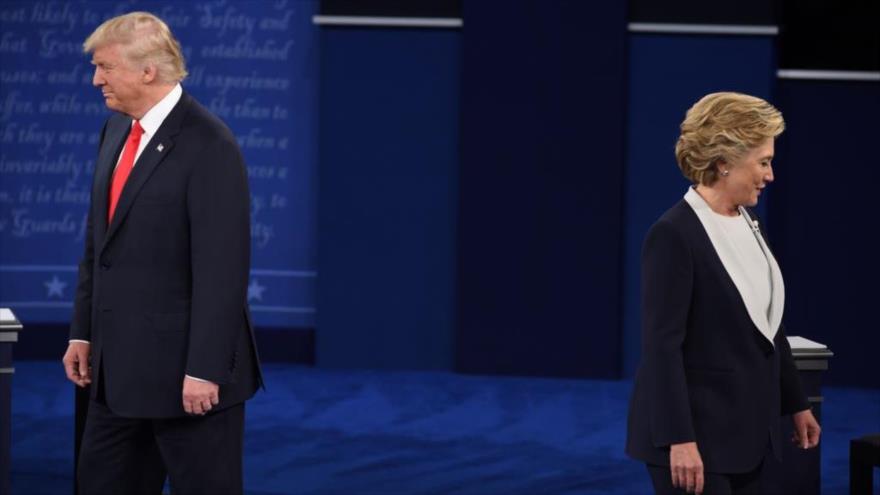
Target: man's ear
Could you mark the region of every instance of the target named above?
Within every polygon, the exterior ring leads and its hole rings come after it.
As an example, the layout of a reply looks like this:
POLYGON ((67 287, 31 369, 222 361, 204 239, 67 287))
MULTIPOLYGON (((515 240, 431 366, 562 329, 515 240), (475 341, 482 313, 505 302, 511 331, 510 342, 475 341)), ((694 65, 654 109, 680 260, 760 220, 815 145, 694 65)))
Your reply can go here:
POLYGON ((152 64, 148 64, 143 68, 142 77, 142 82, 145 84, 150 84, 157 80, 158 75, 156 67, 152 64))

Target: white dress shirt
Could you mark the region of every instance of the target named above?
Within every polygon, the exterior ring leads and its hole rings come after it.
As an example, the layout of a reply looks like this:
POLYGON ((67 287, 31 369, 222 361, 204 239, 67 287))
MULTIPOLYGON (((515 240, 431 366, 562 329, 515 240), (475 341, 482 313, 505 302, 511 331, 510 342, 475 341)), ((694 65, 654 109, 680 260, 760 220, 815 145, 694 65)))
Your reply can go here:
MULTIPOLYGON (((137 161, 146 147, 161 125, 179 101, 182 96, 182 88, 180 84, 176 84, 174 88, 145 114, 139 121, 143 131, 135 157, 133 167, 137 165, 137 161)), ((117 161, 117 166, 124 153, 124 148, 117 161)))

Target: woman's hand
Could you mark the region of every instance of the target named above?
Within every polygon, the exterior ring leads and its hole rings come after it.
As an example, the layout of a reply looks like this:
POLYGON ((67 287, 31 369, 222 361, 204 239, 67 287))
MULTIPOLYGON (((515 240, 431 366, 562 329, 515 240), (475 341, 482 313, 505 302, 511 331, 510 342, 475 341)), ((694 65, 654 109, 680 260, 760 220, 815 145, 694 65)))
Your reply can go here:
POLYGON ((702 459, 697 448, 696 442, 686 442, 688 443, 673 444, 670 448, 670 467, 673 486, 684 489, 689 493, 702 494, 704 486, 704 475, 702 459))

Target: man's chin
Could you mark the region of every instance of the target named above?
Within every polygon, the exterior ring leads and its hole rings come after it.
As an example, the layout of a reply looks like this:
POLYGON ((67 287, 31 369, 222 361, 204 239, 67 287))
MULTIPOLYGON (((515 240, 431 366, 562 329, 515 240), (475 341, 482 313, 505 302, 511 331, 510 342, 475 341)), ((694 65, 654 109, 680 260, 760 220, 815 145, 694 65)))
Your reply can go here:
POLYGON ((105 98, 105 104, 108 109, 115 111, 119 111, 119 108, 118 101, 112 98, 105 98))

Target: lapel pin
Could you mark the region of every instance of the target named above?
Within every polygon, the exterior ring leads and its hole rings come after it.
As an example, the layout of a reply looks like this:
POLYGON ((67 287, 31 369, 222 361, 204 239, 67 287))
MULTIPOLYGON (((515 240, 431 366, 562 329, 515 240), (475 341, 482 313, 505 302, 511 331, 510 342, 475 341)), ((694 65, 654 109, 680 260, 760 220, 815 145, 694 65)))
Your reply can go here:
POLYGON ((164 149, 164 145, 160 143, 157 147, 157 151, 162 152, 164 149))

